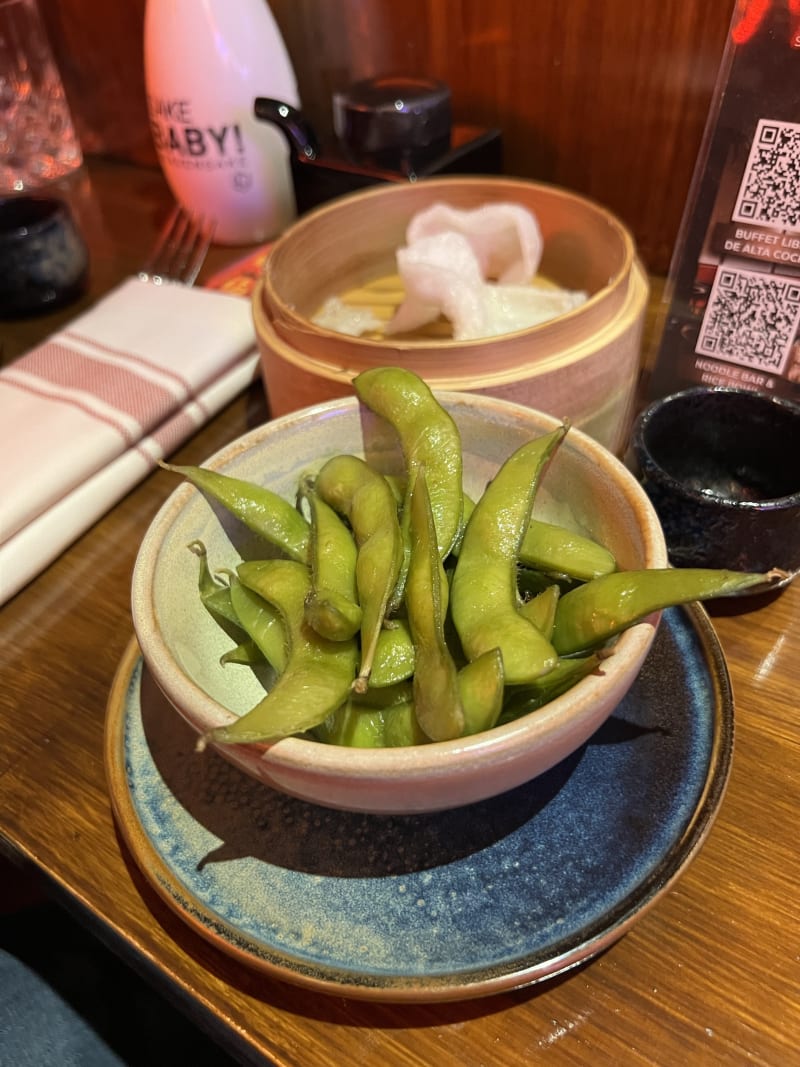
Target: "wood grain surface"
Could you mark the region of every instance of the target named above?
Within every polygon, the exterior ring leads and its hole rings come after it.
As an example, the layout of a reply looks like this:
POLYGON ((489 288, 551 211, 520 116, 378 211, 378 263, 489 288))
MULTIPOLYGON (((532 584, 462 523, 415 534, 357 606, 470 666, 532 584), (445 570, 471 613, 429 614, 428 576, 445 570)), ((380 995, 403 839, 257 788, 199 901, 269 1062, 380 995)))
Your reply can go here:
MULTIPOLYGON (((103 766, 104 713, 115 670, 132 633, 128 592, 135 553, 148 523, 175 483, 160 471, 148 478, 2 610, 0 713, 0 850, 39 874, 62 901, 129 962, 244 1062, 300 1067, 348 1064, 455 1067, 506 1064, 742 1065, 774 1067, 799 1063, 800 1027, 798 924, 800 761, 800 585, 776 595, 715 606, 712 618, 727 657, 737 703, 737 739, 732 778, 718 817, 702 850, 674 888, 601 957, 550 983, 482 1000, 441 1005, 401 1006, 371 1004, 311 993, 249 971, 199 938, 163 904, 126 852, 114 827, 103 766)), ((132 167, 98 167, 91 173, 93 216, 104 224, 91 232, 94 298, 138 264, 168 206, 162 183, 132 167)), ((258 383, 178 450, 176 462, 198 462, 269 415, 258 383)), ((5 360, 50 331, 55 318, 2 324, 5 360)))
MULTIPOLYGON (((593 197, 620 216, 633 232, 648 270, 665 274, 681 220, 735 0, 600 0, 492 0, 491 4, 458 0, 271 0, 271 6, 294 64, 302 105, 324 144, 332 138, 331 95, 359 79, 389 72, 433 76, 451 87, 454 121, 502 130, 506 173, 556 183, 593 197)), ((145 0, 40 0, 85 150, 139 163, 156 163, 146 112, 142 43, 145 0)))

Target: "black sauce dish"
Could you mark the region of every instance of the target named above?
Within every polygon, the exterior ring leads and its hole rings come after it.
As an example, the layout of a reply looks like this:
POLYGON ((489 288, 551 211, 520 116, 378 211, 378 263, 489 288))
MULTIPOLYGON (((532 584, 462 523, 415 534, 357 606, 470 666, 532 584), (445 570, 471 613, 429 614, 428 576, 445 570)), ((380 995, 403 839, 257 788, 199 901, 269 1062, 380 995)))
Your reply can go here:
POLYGON ((55 197, 24 195, 0 199, 0 319, 28 317, 62 307, 79 298, 85 291, 88 280, 89 258, 87 248, 67 202, 55 197))
POLYGON ((627 461, 652 501, 663 527, 671 564, 682 567, 707 567, 764 572, 776 567, 788 575, 777 586, 786 585, 800 570, 800 405, 786 398, 739 388, 698 386, 655 400, 639 413, 633 425, 627 461))

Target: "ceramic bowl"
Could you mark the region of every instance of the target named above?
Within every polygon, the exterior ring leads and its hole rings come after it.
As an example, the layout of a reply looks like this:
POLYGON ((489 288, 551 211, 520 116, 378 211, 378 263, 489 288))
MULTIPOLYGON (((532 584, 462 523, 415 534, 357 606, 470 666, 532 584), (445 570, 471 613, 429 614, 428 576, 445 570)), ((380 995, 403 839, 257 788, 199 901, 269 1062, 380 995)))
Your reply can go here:
POLYGON ((698 386, 655 400, 638 415, 632 432, 630 465, 640 478, 662 522, 671 562, 677 566, 717 567, 762 572, 776 566, 792 577, 800 568, 800 406, 784 398, 743 389, 698 386))
MULTIPOLYGON (((406 748, 369 750, 332 746, 293 736, 270 745, 220 746, 222 755, 271 787, 325 806, 377 813, 412 813, 454 808, 504 792, 544 772, 582 745, 608 717, 633 682, 650 647, 658 619, 656 615, 624 632, 601 669, 541 710, 512 723, 463 739, 406 748)), ((201 493, 182 483, 161 508, 143 539, 132 578, 133 621, 146 666, 169 701, 199 734, 246 712, 264 693, 249 668, 219 666, 219 657, 231 644, 201 605, 197 589, 197 559, 186 547, 195 538, 206 543, 211 569, 235 566, 239 559, 264 552, 230 520, 218 516, 201 493)), ((534 514, 595 536, 615 554, 622 568, 659 567, 667 562, 660 524, 645 493, 624 465, 588 436, 571 429, 543 479, 534 514)), ((213 456, 207 465, 239 477, 256 480, 294 501, 299 476, 339 452, 366 453, 379 470, 397 470, 398 444, 388 425, 361 408, 353 397, 299 411, 259 427, 213 456)), ((452 393, 437 394, 461 428, 465 491, 477 497, 503 460, 523 442, 554 427, 558 422, 545 414, 492 398, 452 393)))
POLYGON ((0 318, 21 317, 57 309, 77 299, 85 290, 88 278, 88 252, 68 204, 57 198, 25 195, 0 199, 0 318))
POLYGON ((434 177, 415 183, 391 183, 341 197, 299 218, 274 245, 266 261, 263 278, 253 294, 253 313, 265 385, 273 417, 324 400, 352 394, 351 381, 354 374, 371 366, 392 364, 412 369, 437 389, 475 392, 520 402, 569 421, 618 454, 628 438, 649 286, 631 236, 623 223, 604 207, 569 190, 525 179, 487 177, 434 177), (568 313, 533 327, 493 338, 465 341, 428 337, 385 338, 349 337, 312 321, 327 298, 336 297, 396 272, 396 250, 404 244, 407 226, 413 215, 439 201, 464 210, 500 202, 517 203, 535 214, 543 236, 542 276, 559 286, 588 293, 586 302, 568 313))

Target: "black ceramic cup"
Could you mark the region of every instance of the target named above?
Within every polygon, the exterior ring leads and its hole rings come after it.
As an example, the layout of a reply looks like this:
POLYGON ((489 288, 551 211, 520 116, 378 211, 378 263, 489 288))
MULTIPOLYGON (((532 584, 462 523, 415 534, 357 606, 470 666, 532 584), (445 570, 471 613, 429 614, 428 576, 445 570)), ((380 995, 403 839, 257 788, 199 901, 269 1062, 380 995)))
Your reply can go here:
POLYGON ((792 401, 743 389, 720 387, 694 387, 654 401, 637 416, 632 431, 629 464, 641 481, 660 518, 673 566, 711 567, 763 572, 776 567, 793 576, 800 570, 800 406, 792 401))
POLYGON ((85 291, 88 274, 88 256, 87 249, 67 202, 54 198, 24 195, 0 199, 0 318, 6 319, 30 316, 63 306, 78 298, 85 291))

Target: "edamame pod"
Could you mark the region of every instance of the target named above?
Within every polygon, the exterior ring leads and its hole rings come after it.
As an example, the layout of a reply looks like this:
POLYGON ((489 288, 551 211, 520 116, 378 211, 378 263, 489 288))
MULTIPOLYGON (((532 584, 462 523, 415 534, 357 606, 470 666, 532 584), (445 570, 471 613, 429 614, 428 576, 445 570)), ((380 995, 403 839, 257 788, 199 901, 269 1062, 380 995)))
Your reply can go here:
POLYGON ((650 614, 670 606, 738 594, 759 585, 767 586, 773 581, 773 575, 700 568, 663 568, 659 569, 620 571, 595 579, 564 594, 558 603, 552 640, 559 655, 570 655, 599 645, 650 614))
MULTIPOLYGON (((575 581, 585 581, 616 570, 616 560, 611 552, 595 540, 577 533, 559 525, 531 518, 519 549, 519 562, 522 566, 541 573, 575 581)), ((463 508, 465 526, 475 507, 475 502, 464 493, 463 508)), ((460 547, 457 543, 452 550, 457 553, 460 547)))
POLYGON ((500 725, 513 721, 532 711, 537 710, 571 688, 580 680, 595 671, 603 658, 595 652, 581 657, 559 659, 555 668, 545 676, 528 686, 514 687, 507 697, 499 719, 500 725))
POLYGON ((547 573, 556 574, 584 582, 616 570, 616 559, 606 548, 592 539, 555 524, 531 518, 520 547, 519 558, 522 565, 547 573))
POLYGON ((244 586, 236 575, 232 575, 230 586, 231 603, 241 626, 258 648, 266 661, 279 674, 283 672, 287 664, 288 647, 286 630, 279 610, 252 590, 244 586))
POLYGON ((160 467, 181 475, 202 492, 212 497, 252 531, 293 559, 302 562, 308 562, 310 530, 308 522, 293 505, 267 488, 202 467, 172 465, 161 462, 160 467))
POLYGON ((380 748, 384 746, 385 723, 385 708, 357 705, 354 700, 349 699, 314 729, 314 735, 318 740, 327 744, 358 748, 380 748))
POLYGON ((406 477, 390 474, 383 474, 394 496, 398 509, 401 508, 405 497, 406 485, 406 477))
POLYGON ((420 728, 415 715, 413 699, 409 697, 407 701, 383 708, 363 706, 350 702, 330 720, 315 732, 319 739, 331 743, 355 745, 362 747, 408 747, 428 743, 429 740, 420 728))
POLYGON ((538 629, 547 639, 551 639, 555 621, 555 615, 560 593, 560 587, 556 584, 552 584, 530 599, 522 603, 519 608, 520 613, 538 629))
POLYGON ((374 412, 387 420, 397 432, 405 460, 407 481, 404 507, 408 506, 410 494, 416 471, 424 466, 440 558, 444 559, 450 552, 461 527, 462 511, 462 481, 463 465, 460 433, 452 417, 435 398, 428 385, 412 371, 396 367, 377 367, 360 373, 352 383, 360 400, 374 412))
POLYGON ((403 556, 402 538, 394 496, 384 477, 370 468, 364 460, 352 455, 338 455, 327 461, 316 476, 315 490, 325 502, 348 519, 357 545, 356 582, 361 613, 361 660, 355 687, 359 692, 366 689, 373 664, 378 638, 384 622, 390 597, 397 583, 403 556))
POLYGON ((378 638, 374 660, 369 682, 370 690, 386 687, 403 681, 413 676, 415 664, 415 654, 413 641, 407 622, 402 619, 394 619, 391 625, 381 630, 378 638))
POLYGON ((566 426, 560 427, 523 445, 507 458, 478 501, 466 527, 451 585, 451 614, 465 654, 471 661, 497 646, 501 650, 506 685, 530 682, 552 670, 558 659, 551 644, 534 625, 520 614, 516 579, 519 548, 529 522, 538 483, 549 460, 566 433, 566 426))
POLYGON ((470 517, 475 507, 475 501, 465 493, 462 496, 462 522, 460 530, 455 540, 451 549, 451 557, 456 560, 459 554, 464 533, 470 517))
POLYGON ((200 749, 208 742, 232 744, 274 741, 282 737, 307 731, 317 726, 347 699, 359 660, 356 640, 332 642, 321 637, 304 622, 304 603, 311 586, 308 566, 289 560, 246 561, 238 566, 240 582, 277 608, 286 627, 288 650, 286 667, 269 693, 247 713, 231 724, 213 729, 200 740, 200 749))
POLYGON ((334 509, 321 498, 306 478, 299 493, 309 506, 311 533, 309 555, 311 571, 312 589, 306 602, 306 618, 310 625, 322 636, 332 640, 347 640, 358 634, 363 613, 357 599, 356 575, 357 547, 353 535, 334 509))
POLYGON ((426 736, 419 725, 416 715, 413 700, 391 707, 384 712, 384 746, 389 748, 400 747, 406 747, 428 743, 430 739, 426 736))
POLYGON ((216 579, 211 573, 208 563, 206 547, 202 541, 196 540, 187 545, 188 549, 200 559, 200 565, 198 579, 198 585, 201 601, 214 619, 230 634, 232 627, 237 634, 241 632, 241 626, 231 603, 229 585, 216 579))
MULTIPOLYGON (((413 708, 412 686, 409 681, 377 691, 371 689, 363 695, 352 692, 344 704, 313 731, 316 738, 326 743, 365 748, 376 748, 387 746, 386 733, 387 723, 405 708, 413 708)), ((393 734, 397 736, 398 728, 396 723, 393 728, 393 734)), ((409 740, 401 743, 413 744, 417 742, 409 740)))
POLYGON ((228 664, 254 667, 264 665, 265 657, 254 641, 248 638, 225 653, 220 658, 220 664, 224 666, 228 664))
POLYGON ((261 600, 261 608, 243 603, 243 593, 238 596, 238 612, 234 606, 234 587, 240 594, 240 587, 236 575, 228 573, 228 582, 224 583, 213 577, 208 566, 206 547, 202 541, 197 540, 189 544, 189 548, 200 560, 199 588, 202 603, 220 626, 237 644, 220 657, 220 665, 234 664, 252 666, 262 666, 265 662, 278 672, 285 666, 285 644, 282 624, 278 615, 272 607, 261 600), (251 631, 257 629, 258 642, 252 639, 251 631))
POLYGON ((427 489, 425 468, 419 468, 414 476, 410 504, 411 549, 405 596, 405 601, 415 652, 415 670, 413 682, 414 703, 417 720, 424 733, 433 741, 449 740, 461 736, 465 724, 464 713, 458 681, 458 671, 445 641, 444 620, 447 604, 447 583, 437 545, 433 513, 427 489))
POLYGON ((502 709, 505 690, 502 657, 499 649, 495 648, 467 664, 458 672, 458 682, 464 717, 464 735, 475 734, 489 729, 497 724, 502 709))
MULTIPOLYGON (((416 715, 411 683, 405 682, 379 690, 371 688, 362 696, 354 694, 322 724, 314 730, 314 736, 327 743, 366 748, 403 747, 427 743, 431 740, 420 728, 416 715)), ((496 724, 501 711, 504 691, 500 650, 493 650, 458 671, 458 684, 465 715, 464 734, 473 734, 489 729, 496 724)))

